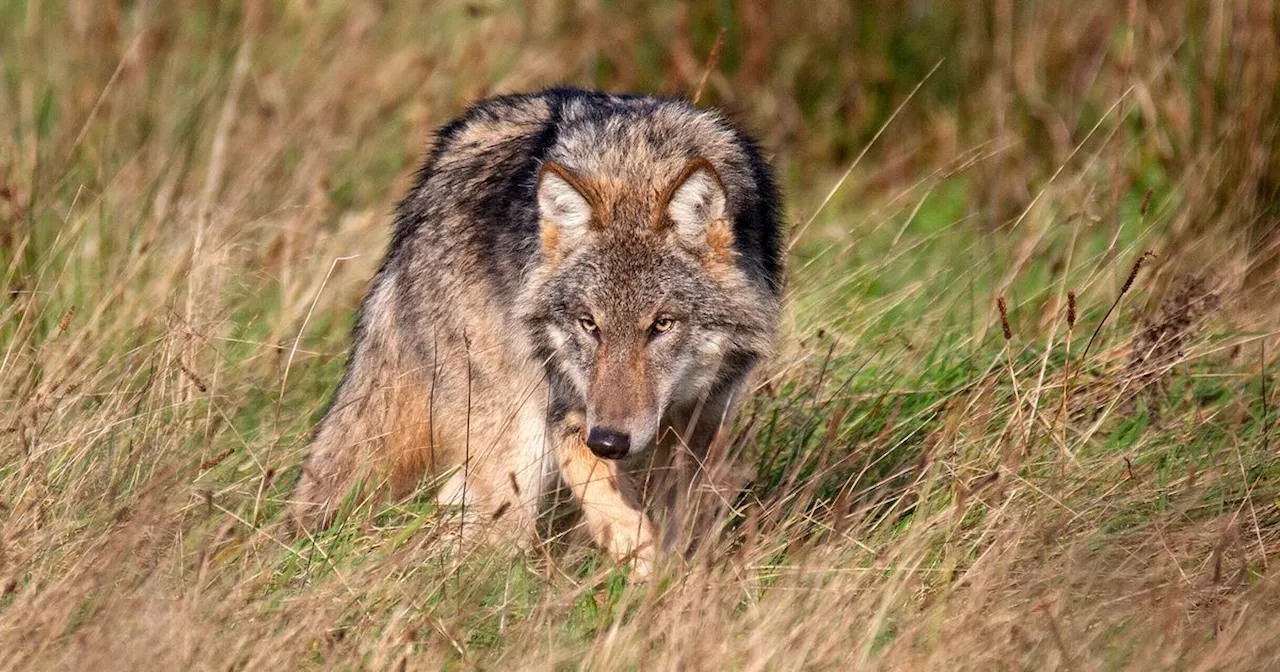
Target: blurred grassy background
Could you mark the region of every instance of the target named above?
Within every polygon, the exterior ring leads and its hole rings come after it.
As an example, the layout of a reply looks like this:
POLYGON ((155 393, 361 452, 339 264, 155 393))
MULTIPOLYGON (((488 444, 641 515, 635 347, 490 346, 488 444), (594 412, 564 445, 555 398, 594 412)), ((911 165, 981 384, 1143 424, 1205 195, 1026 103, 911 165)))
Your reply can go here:
POLYGON ((565 667, 812 667, 1261 668, 1280 664, 1280 596, 1268 565, 1280 559, 1280 471, 1275 463, 1280 254, 1280 11, 1269 0, 1084 2, 590 2, 118 2, 25 0, 0 3, 0 318, 0 639, 7 667, 565 667), (437 128, 478 96, 562 84, 690 96, 706 78, 699 102, 723 107, 757 134, 782 173, 792 237, 788 322, 778 355, 737 425, 746 485, 721 536, 667 580, 642 589, 576 541, 516 560, 459 550, 447 540, 448 516, 418 501, 352 516, 318 539, 291 539, 279 516, 305 450, 305 437, 340 374, 352 316, 388 238, 390 213, 437 128), (1008 303, 1008 338, 995 299, 1008 303))

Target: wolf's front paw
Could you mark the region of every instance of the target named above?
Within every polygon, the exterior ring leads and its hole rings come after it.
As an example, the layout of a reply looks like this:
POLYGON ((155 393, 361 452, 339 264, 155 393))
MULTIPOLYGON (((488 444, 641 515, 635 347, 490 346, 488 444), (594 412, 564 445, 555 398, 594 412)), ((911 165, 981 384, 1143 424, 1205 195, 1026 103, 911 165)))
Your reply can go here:
POLYGON ((656 536, 652 525, 643 514, 630 519, 624 518, 609 523, 602 530, 600 542, 620 563, 628 563, 632 565, 632 577, 643 581, 653 572, 657 550, 656 536))

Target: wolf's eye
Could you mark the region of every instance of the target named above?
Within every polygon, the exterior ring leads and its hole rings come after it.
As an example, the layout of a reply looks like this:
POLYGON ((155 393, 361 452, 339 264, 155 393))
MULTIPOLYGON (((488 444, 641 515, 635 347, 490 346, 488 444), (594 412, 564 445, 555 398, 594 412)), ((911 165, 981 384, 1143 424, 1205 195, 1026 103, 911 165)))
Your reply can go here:
POLYGON ((668 317, 661 317, 653 322, 651 329, 653 333, 658 334, 664 333, 670 330, 675 324, 675 320, 668 317))
POLYGON ((578 318, 579 325, 585 332, 594 334, 598 328, 593 319, 589 316, 584 315, 578 318))

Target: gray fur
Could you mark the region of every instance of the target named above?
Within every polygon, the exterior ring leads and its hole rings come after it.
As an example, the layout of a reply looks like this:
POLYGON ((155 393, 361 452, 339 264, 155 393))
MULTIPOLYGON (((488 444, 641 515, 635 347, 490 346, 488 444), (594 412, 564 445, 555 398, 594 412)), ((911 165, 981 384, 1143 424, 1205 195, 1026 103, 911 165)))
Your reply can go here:
POLYGON ((778 198, 769 170, 751 140, 718 114, 678 101, 562 90, 484 100, 442 130, 414 188, 399 206, 393 244, 364 302, 347 371, 317 432, 294 501, 294 513, 306 523, 323 524, 346 493, 362 482, 370 494, 406 495, 428 474, 439 476, 462 467, 467 500, 524 538, 531 533, 539 499, 558 470, 579 500, 599 500, 600 515, 585 501, 588 525, 600 543, 619 553, 653 544, 638 488, 613 461, 601 460, 582 449, 583 431, 604 422, 633 436, 632 459, 687 450, 702 459, 752 368, 770 349, 778 319, 781 272, 778 198), (539 212, 541 176, 557 170, 589 196, 592 217, 586 230, 556 224, 557 213, 539 212), (667 209, 678 182, 692 177, 690 194, 707 196, 707 203, 686 203, 674 224, 667 209), (609 489, 597 488, 578 475, 586 467, 607 472, 609 489), (709 215, 722 203, 724 218, 709 215), (642 530, 619 531, 624 523, 642 530))

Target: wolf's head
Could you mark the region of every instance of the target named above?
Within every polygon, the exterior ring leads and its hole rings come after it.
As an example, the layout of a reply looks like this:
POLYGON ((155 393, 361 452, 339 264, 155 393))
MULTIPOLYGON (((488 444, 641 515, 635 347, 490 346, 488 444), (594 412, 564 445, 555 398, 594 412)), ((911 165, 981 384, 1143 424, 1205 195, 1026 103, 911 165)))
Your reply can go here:
POLYGON ((521 303, 523 319, 537 351, 568 385, 569 403, 585 413, 587 444, 598 456, 614 459, 641 452, 653 442, 666 411, 676 405, 693 405, 715 393, 726 393, 770 347, 778 315, 777 296, 740 256, 735 245, 731 196, 713 164, 702 157, 669 167, 648 181, 583 175, 549 159, 541 165, 536 188, 541 252, 527 279, 521 303))

